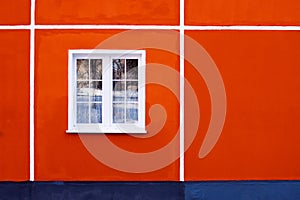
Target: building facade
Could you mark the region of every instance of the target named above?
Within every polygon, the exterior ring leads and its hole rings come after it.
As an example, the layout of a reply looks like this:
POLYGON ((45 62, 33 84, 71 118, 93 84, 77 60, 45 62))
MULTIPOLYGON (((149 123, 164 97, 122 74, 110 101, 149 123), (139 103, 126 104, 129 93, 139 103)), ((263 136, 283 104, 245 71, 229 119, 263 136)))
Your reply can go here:
MULTIPOLYGON (((129 198, 162 199, 169 197, 175 199, 225 199, 240 198, 299 199, 300 182, 300 146, 300 128, 297 122, 300 116, 300 81, 299 76, 300 56, 300 3, 294 0, 280 1, 233 1, 162 0, 150 1, 144 0, 123 2, 119 0, 104 1, 82 0, 71 1, 61 0, 19 0, 11 2, 2 2, 0 17, 0 53, 3 63, 2 68, 0 110, 0 192, 5 196, 17 199, 61 198, 66 199, 104 198, 123 199, 129 198), (89 105, 87 113, 95 112, 111 121, 109 129, 86 130, 82 132, 77 130, 70 131, 70 112, 83 114, 82 108, 69 107, 72 102, 77 105, 89 105), (104 86, 104 79, 92 75, 92 63, 89 68, 89 81, 79 78, 79 61, 72 64, 69 54, 71 50, 81 52, 89 51, 88 55, 78 58, 82 62, 96 62, 107 59, 97 52, 110 50, 122 52, 122 55, 109 54, 112 61, 101 65, 101 77, 113 76, 108 85, 104 86), (89 99, 92 89, 100 94, 110 86, 111 104, 89 99), (113 70, 116 61, 125 63, 120 77, 104 70, 113 70), (86 101, 75 100, 80 87, 87 87, 86 101), (144 65, 137 57, 131 57, 136 50, 144 53, 144 65), (139 70, 136 77, 144 77, 141 81, 129 72, 133 65, 139 70), (124 95, 125 101, 117 101, 113 95, 124 95), (88 196, 81 196, 75 192, 81 190, 88 196), (96 110, 101 103, 108 106, 96 110), (72 87, 75 97, 70 100, 72 87), (138 128, 142 124, 145 132, 138 128), (92 81, 98 84, 94 88, 92 81), (76 78, 71 81, 73 73, 76 78)), ((74 124, 84 123, 74 117, 74 124)), ((100 119, 93 123, 99 128, 100 119)))

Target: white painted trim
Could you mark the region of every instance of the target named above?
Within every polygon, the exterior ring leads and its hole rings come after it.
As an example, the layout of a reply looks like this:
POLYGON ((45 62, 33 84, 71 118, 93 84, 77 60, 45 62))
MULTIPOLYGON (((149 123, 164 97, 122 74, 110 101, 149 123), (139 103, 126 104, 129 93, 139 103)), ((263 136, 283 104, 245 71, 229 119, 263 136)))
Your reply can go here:
MULTIPOLYGON (((68 97, 74 96, 73 95, 75 91, 74 87, 70 87, 72 84, 73 86, 73 80, 75 80, 74 73, 71 73, 75 64, 75 58, 74 60, 72 52, 73 51, 69 50, 68 55, 68 97)), ((72 116, 72 118, 75 118, 74 113, 75 112, 71 112, 75 109, 75 106, 73 102, 68 101, 68 119, 72 116)), ((73 127, 73 124, 71 120, 68 120, 68 128, 69 130, 71 129, 72 131, 73 127)))
POLYGON ((30 131, 30 136, 29 140, 30 144, 29 143, 30 150, 29 148, 30 159, 29 157, 30 163, 30 167, 29 165, 30 170, 29 175, 29 180, 34 182, 35 178, 35 157, 34 150, 35 152, 34 144, 35 146, 34 137, 35 139, 34 132, 35 134, 34 125, 34 87, 35 73, 34 75, 35 67, 35 0, 31 0, 31 15, 30 36, 30 123, 29 127, 30 127, 29 133, 30 131))
POLYGON ((108 30, 115 29, 138 29, 152 30, 155 29, 166 30, 179 29, 179 26, 173 25, 175 26, 169 25, 170 26, 166 25, 36 25, 36 29, 110 29, 108 30))
POLYGON ((231 26, 184 26, 184 29, 187 30, 240 30, 257 31, 265 30, 268 31, 298 31, 300 30, 300 26, 240 26, 235 25, 231 26))
POLYGON ((184 99, 184 81, 185 77, 184 72, 185 68, 184 67, 184 40, 184 32, 185 28, 184 23, 185 18, 184 11, 184 0, 180 0, 180 131, 179 129, 180 137, 180 145, 179 150, 180 156, 179 163, 180 161, 179 177, 180 181, 184 181, 185 180, 184 175, 185 171, 184 164, 185 166, 184 159, 185 159, 184 154, 185 150, 184 145, 184 99))
MULTIPOLYGON (((133 54, 137 54, 141 55, 145 54, 145 50, 118 50, 100 49, 70 49, 69 52, 70 53, 73 55, 76 54, 86 55, 86 58, 91 58, 96 54, 109 55, 126 56, 126 54, 129 54, 130 57, 133 54)), ((70 57, 70 54, 69 55, 70 57)))
MULTIPOLYGON (((87 30, 91 29, 100 30, 107 30, 105 29, 112 30, 110 29, 116 30, 120 29, 121 30, 127 30, 131 29, 138 30, 140 29, 145 30, 180 30, 182 27, 186 30, 241 30, 258 31, 262 30, 271 31, 300 31, 300 25, 282 26, 278 25, 272 26, 273 25, 263 26, 239 25, 222 26, 218 25, 211 26, 201 25, 194 26, 186 25, 178 25, 180 26, 172 25, 116 25, 81 25, 34 25, 34 29, 39 30, 83 30, 83 29, 87 30)), ((30 30, 32 27, 32 25, 0 25, 0 30, 30 30)))
MULTIPOLYGON (((113 89, 111 84, 109 83, 112 78, 112 69, 108 67, 107 67, 105 71, 103 65, 106 63, 110 63, 110 54, 106 51, 104 51, 108 53, 108 54, 103 53, 102 56, 98 56, 103 59, 102 64, 102 86, 103 92, 104 94, 108 93, 111 94, 111 92, 113 89), (105 87, 104 88, 104 83, 107 86, 105 87), (103 56, 103 54, 105 55, 107 56, 103 56), (105 74, 107 75, 104 75, 105 74)), ((110 105, 110 103, 112 100, 112 96, 110 95, 103 95, 102 98, 102 112, 104 113, 108 113, 110 114, 109 117, 103 117, 104 115, 102 114, 102 121, 103 125, 107 125, 112 123, 112 114, 111 112, 112 108, 112 104, 110 108, 110 106, 103 106, 106 105, 110 105)), ((103 130, 100 130, 100 132, 103 132, 103 130)), ((105 131, 107 131, 106 129, 105 131)))
POLYGON ((138 89, 139 87, 138 99, 139 109, 141 109, 141 112, 138 113, 138 120, 139 118, 142 122, 143 128, 146 132, 145 126, 146 128, 146 65, 146 51, 144 50, 143 49, 140 53, 141 56, 139 60, 139 66, 142 66, 137 70, 139 70, 137 75, 143 77, 140 79, 138 79, 138 89))
POLYGON ((0 25, 0 30, 30 30, 31 28, 31 26, 29 25, 0 25))
POLYGON ((134 125, 117 125, 119 126, 109 127, 97 127, 96 125, 96 128, 89 127, 88 129, 84 127, 83 128, 79 128, 72 130, 66 130, 66 133, 73 133, 77 134, 84 133, 93 134, 91 133, 98 134, 105 134, 109 133, 112 134, 116 133, 135 134, 146 134, 147 132, 145 129, 145 127, 138 127, 134 125))

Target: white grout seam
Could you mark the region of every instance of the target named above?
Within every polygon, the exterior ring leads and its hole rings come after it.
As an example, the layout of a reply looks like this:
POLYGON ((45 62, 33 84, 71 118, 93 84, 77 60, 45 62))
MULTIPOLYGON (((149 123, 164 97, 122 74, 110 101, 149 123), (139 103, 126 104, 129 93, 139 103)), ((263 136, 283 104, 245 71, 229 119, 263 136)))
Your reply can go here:
POLYGON ((122 29, 120 30, 127 29, 134 29, 157 30, 178 30, 182 29, 187 30, 238 30, 259 31, 263 30, 268 31, 300 31, 300 26, 243 26, 238 26, 234 25, 230 26, 205 26, 201 25, 197 26, 181 25, 177 26, 155 25, 38 25, 33 24, 29 25, 0 25, 0 30, 30 30, 33 28, 36 30, 73 30, 73 29, 77 30, 86 29, 96 30, 117 29, 115 30, 122 29))
POLYGON ((105 29, 103 30, 108 29, 138 29, 153 30, 157 29, 164 30, 171 30, 173 29, 178 30, 179 28, 179 26, 175 26, 169 25, 171 26, 161 25, 36 25, 36 29, 42 29, 40 30, 47 29, 105 29))
POLYGON ((35 173, 35 168, 34 170, 35 163, 35 159, 34 150, 35 152, 34 146, 35 142, 34 141, 34 131, 35 133, 34 126, 34 81, 35 77, 34 73, 35 69, 35 0, 31 0, 31 15, 30 36, 30 141, 30 151, 29 149, 30 156, 29 161, 30 159, 30 169, 29 176, 30 181, 34 181, 35 179, 34 175, 35 173))
POLYGON ((184 71, 185 70, 184 65, 184 59, 185 61, 184 54, 184 44, 185 46, 184 39, 184 0, 180 0, 180 49, 180 131, 179 129, 180 137, 179 153, 180 157, 179 160, 180 164, 179 173, 179 180, 183 182, 185 180, 184 176, 185 170, 184 165, 184 153, 185 149, 184 144, 184 82, 185 78, 184 71))
POLYGON ((298 31, 300 30, 300 26, 238 26, 235 25, 231 26, 185 26, 185 30, 235 30, 239 31, 239 30, 258 31, 263 31, 261 30, 270 31, 298 31))
POLYGON ((29 25, 0 25, 0 30, 30 30, 31 26, 29 25))

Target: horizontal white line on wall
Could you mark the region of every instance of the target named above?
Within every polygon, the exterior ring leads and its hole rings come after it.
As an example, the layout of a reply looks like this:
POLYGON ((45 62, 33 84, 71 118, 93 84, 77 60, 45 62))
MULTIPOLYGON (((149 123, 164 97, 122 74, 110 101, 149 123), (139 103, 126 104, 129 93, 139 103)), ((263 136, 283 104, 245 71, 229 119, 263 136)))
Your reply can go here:
POLYGON ((179 26, 174 26, 156 25, 36 25, 35 28, 38 29, 146 29, 151 30, 155 29, 166 30, 178 29, 181 27, 179 26))
POLYGON ((23 29, 27 30, 30 30, 31 26, 29 25, 0 25, 0 30, 25 30, 23 29))
POLYGON ((184 26, 185 30, 275 30, 273 31, 280 30, 278 31, 287 30, 296 31, 300 30, 300 26, 237 26, 233 25, 235 26, 184 26))
MULTIPOLYGON (((178 26, 152 25, 34 25, 34 29, 47 30, 61 30, 65 29, 70 30, 74 29, 78 30, 83 29, 97 29, 101 30, 110 29, 135 29, 158 30, 180 30, 178 29, 182 28, 185 30, 255 30, 272 30, 277 31, 275 30, 282 31, 286 30, 289 31, 298 31, 300 30, 300 26, 234 26, 236 25, 230 26, 186 26, 188 25, 182 26, 178 26)), ((32 26, 28 25, 0 25, 0 30, 30 30, 32 26)))

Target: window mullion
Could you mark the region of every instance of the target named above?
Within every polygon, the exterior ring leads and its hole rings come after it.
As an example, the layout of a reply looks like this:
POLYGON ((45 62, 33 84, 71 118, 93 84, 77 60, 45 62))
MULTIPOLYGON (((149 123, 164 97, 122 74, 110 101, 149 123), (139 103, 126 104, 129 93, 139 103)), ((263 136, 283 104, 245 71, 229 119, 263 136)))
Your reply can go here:
POLYGON ((91 59, 88 59, 89 68, 88 81, 89 90, 87 91, 89 92, 88 95, 88 106, 89 112, 88 110, 89 114, 89 124, 91 124, 91 113, 92 115, 91 110, 91 59))
POLYGON ((102 77, 103 85, 103 94, 102 99, 103 97, 102 107, 103 105, 102 112, 102 118, 103 126, 107 127, 109 126, 111 122, 110 119, 112 115, 111 112, 111 92, 112 94, 111 87, 111 75, 110 58, 109 56, 105 56, 103 59, 103 69, 102 73, 103 73, 102 77))

